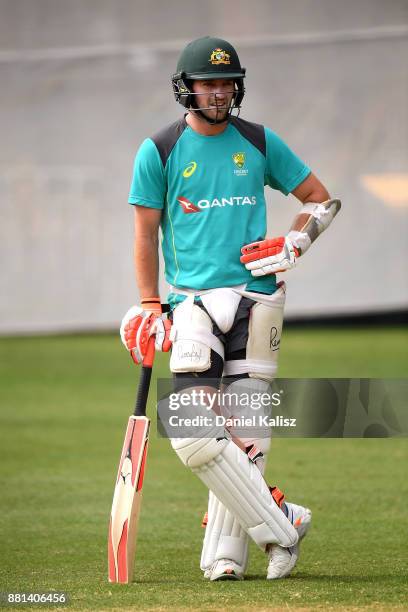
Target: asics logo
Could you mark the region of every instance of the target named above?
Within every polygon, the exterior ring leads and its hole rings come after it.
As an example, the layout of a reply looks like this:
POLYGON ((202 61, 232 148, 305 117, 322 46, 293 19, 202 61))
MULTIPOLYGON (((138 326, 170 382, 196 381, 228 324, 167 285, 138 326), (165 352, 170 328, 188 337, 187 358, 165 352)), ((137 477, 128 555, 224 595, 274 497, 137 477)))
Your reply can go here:
POLYGON ((197 163, 195 161, 191 161, 186 167, 182 174, 184 178, 189 178, 195 171, 197 167, 197 163))

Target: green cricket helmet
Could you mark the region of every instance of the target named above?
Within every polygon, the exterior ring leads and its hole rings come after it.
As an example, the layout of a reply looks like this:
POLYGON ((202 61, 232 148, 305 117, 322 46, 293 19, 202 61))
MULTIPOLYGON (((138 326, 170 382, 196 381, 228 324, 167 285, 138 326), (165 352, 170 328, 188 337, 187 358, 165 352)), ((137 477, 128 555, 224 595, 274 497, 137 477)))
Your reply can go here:
POLYGON ((211 121, 201 113, 196 103, 196 94, 192 92, 192 80, 230 79, 234 80, 234 87, 235 91, 231 106, 228 111, 229 117, 233 109, 237 109, 239 113, 245 90, 243 81, 246 70, 242 68, 237 52, 231 44, 223 39, 206 36, 195 40, 189 43, 182 52, 178 61, 176 72, 172 77, 173 89, 176 101, 186 108, 193 110, 210 123, 217 123, 217 121, 211 121))

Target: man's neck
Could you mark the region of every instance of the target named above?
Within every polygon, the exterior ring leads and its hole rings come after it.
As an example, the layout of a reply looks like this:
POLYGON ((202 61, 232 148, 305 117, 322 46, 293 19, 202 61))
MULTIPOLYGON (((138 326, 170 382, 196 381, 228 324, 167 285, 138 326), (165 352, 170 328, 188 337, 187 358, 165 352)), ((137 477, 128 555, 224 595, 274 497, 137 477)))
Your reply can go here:
POLYGON ((213 136, 217 135, 221 133, 226 129, 228 125, 228 121, 218 124, 209 124, 204 120, 199 118, 193 113, 189 112, 186 117, 186 121, 189 126, 196 132, 202 135, 207 136, 213 136))

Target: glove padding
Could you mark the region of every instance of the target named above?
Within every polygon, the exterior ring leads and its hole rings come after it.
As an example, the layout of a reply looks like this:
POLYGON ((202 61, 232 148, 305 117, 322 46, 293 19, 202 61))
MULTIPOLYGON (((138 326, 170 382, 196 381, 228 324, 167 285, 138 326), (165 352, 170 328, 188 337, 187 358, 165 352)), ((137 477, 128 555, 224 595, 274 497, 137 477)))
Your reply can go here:
POLYGON ((281 237, 267 239, 246 245, 241 250, 242 255, 240 258, 241 263, 245 264, 246 269, 250 271, 253 276, 258 277, 270 274, 274 274, 288 270, 292 268, 296 265, 296 260, 299 256, 299 251, 293 244, 289 237, 281 237))
POLYGON ((128 311, 123 318, 120 329, 120 333, 122 341, 130 354, 135 364, 143 363, 147 350, 150 337, 155 335, 155 349, 160 351, 169 352, 172 343, 169 338, 171 326, 170 320, 162 318, 160 313, 149 310, 145 311, 140 306, 133 306, 128 311))

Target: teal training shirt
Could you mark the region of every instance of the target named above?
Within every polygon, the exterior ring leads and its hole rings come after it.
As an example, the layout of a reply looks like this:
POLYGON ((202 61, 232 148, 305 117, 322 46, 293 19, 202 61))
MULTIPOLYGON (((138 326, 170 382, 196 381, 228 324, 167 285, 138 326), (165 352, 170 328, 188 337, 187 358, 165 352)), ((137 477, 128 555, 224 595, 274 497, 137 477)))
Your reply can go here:
POLYGON ((232 117, 223 133, 215 136, 202 136, 190 128, 183 117, 154 136, 145 140, 136 155, 129 199, 130 204, 163 210, 161 223, 163 253, 165 264, 165 279, 177 288, 202 289, 232 286, 247 283, 248 290, 272 294, 276 288, 276 276, 272 275, 256 278, 240 263, 241 246, 265 238, 267 228, 264 186, 267 185, 287 195, 309 176, 310 170, 273 131, 260 125, 232 117))

